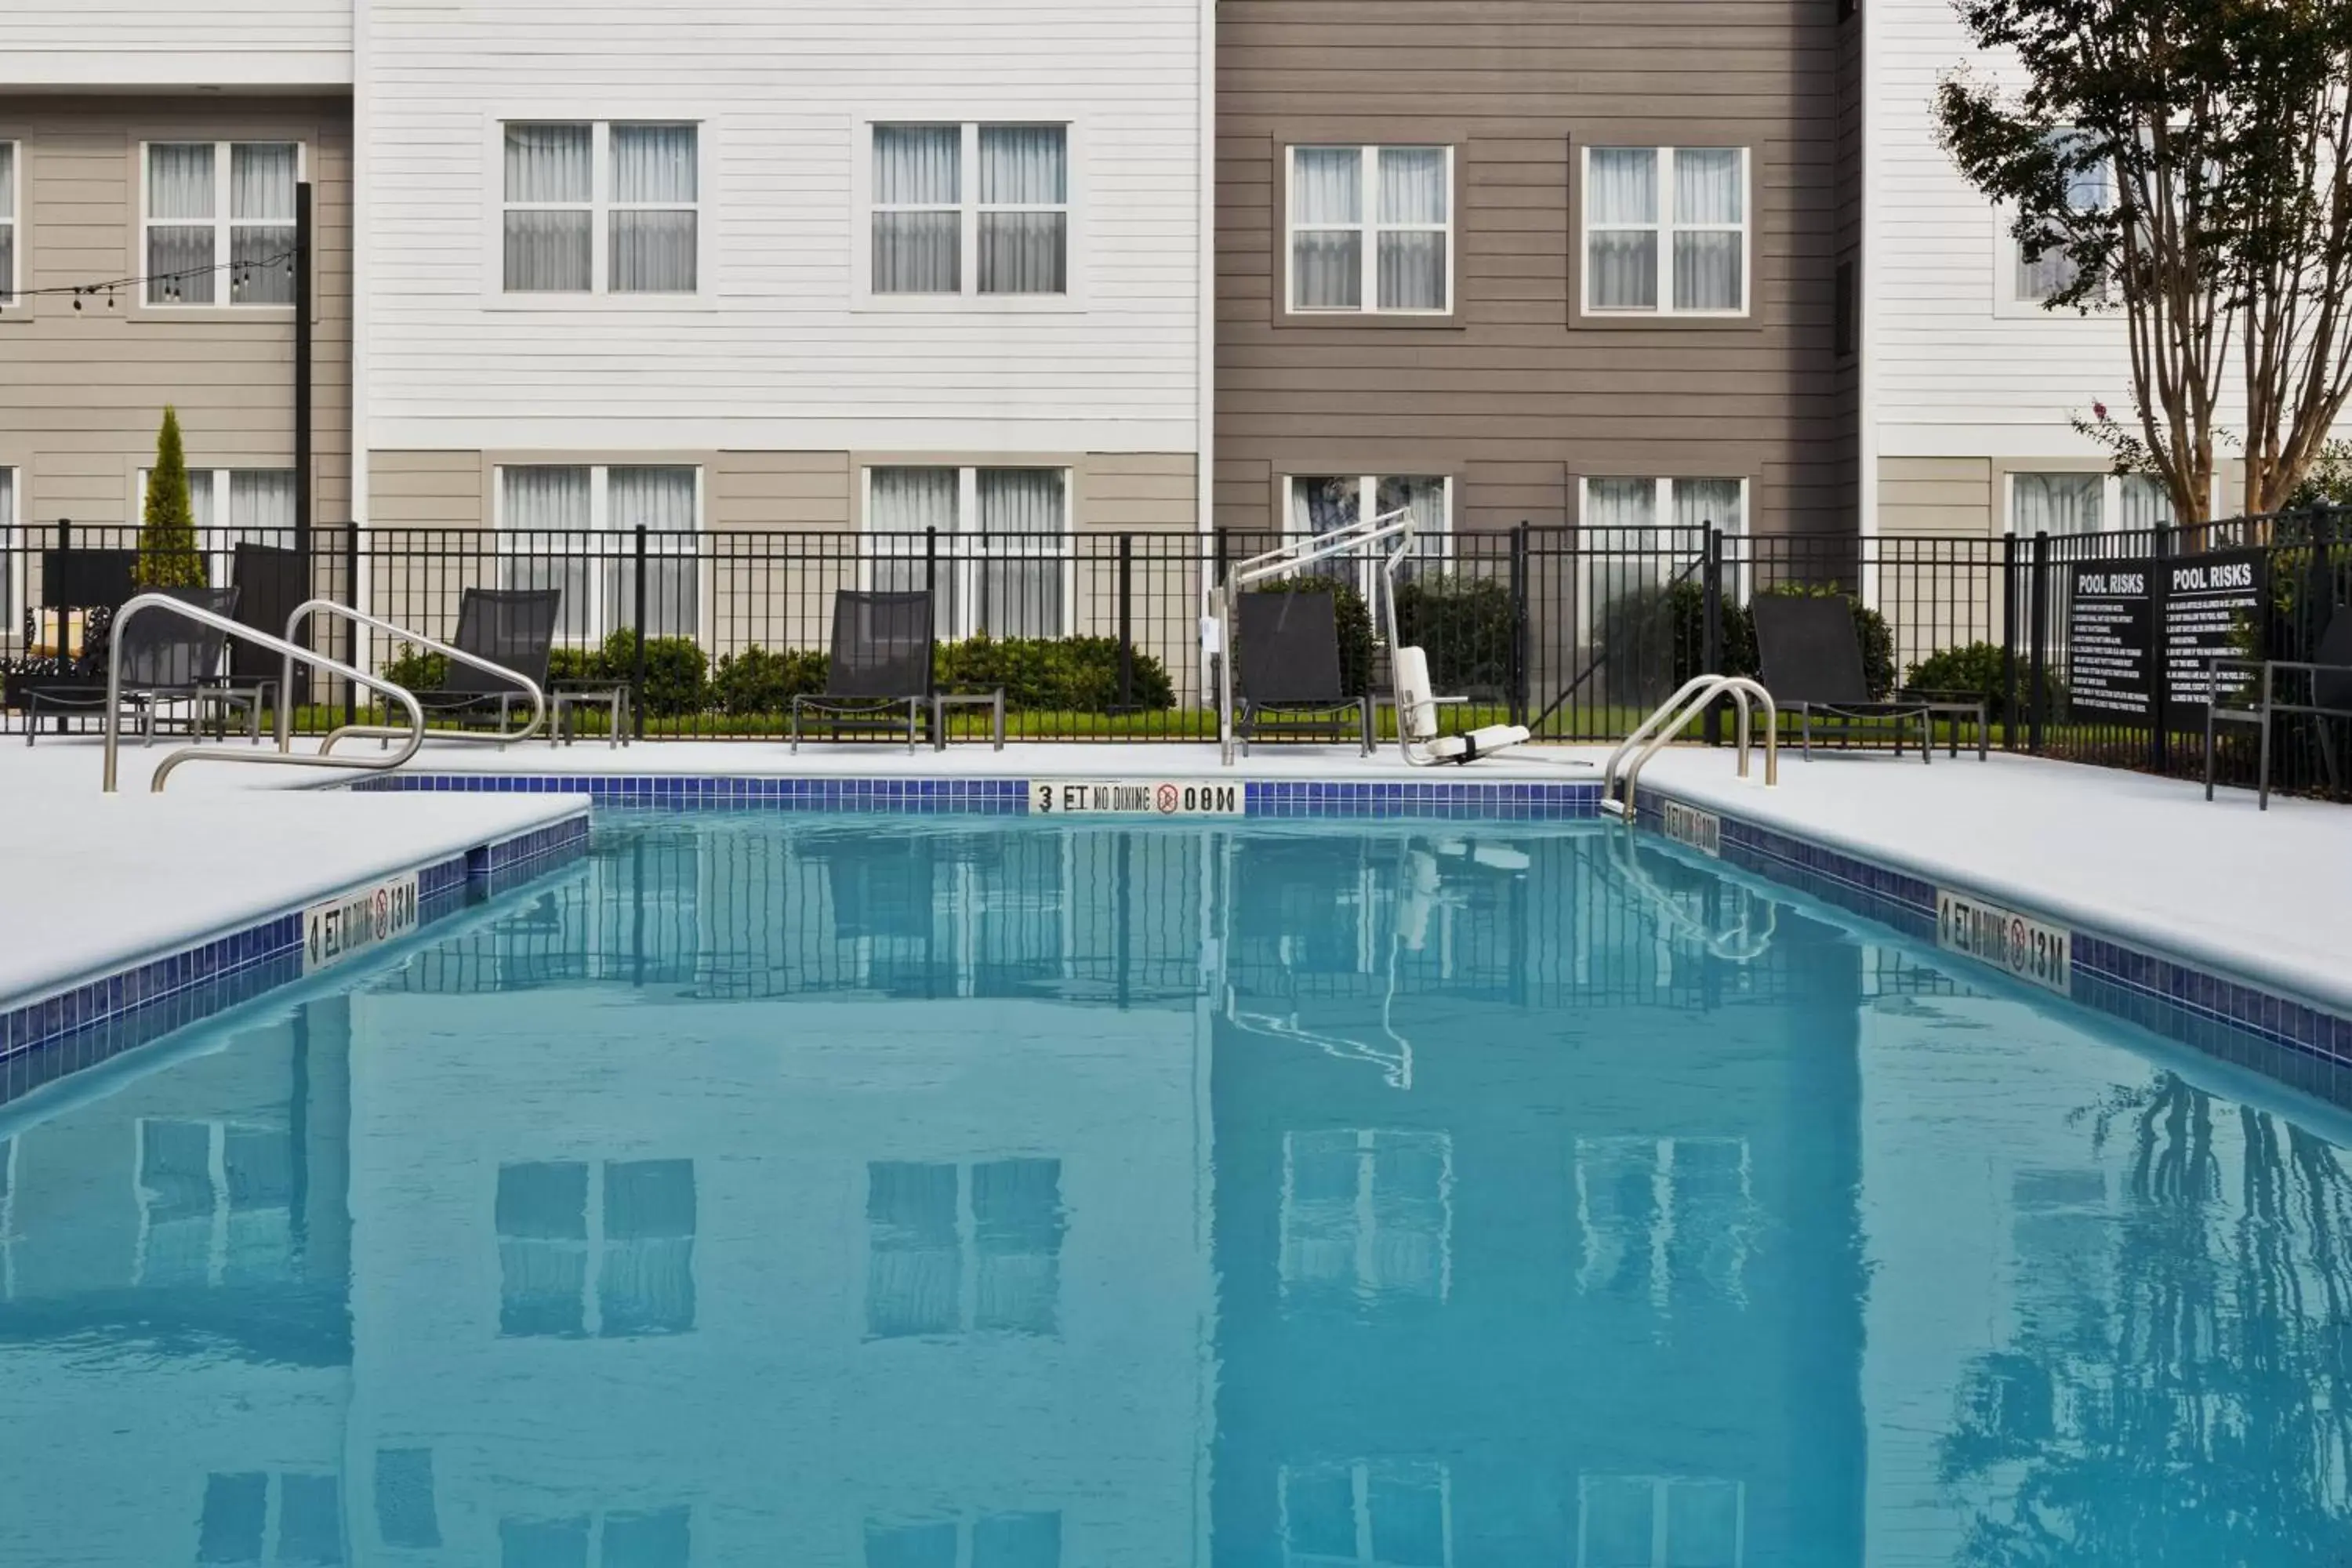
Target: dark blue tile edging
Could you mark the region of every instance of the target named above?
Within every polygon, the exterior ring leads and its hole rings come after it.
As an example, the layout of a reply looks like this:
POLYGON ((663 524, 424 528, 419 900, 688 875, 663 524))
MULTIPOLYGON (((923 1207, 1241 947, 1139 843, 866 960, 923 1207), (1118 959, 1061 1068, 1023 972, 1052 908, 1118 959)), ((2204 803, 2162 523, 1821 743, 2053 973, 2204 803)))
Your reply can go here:
MULTIPOLYGON (((33 1088, 86 1068, 303 977, 302 912, 299 906, 0 1014, 0 1104, 11 1101, 33 1088)), ((418 868, 419 929, 512 883, 586 854, 590 821, 583 814, 418 868)))
MULTIPOLYGON (((1020 778, 914 778, 832 779, 698 775, 392 773, 363 780, 348 787, 373 791, 581 795, 607 809, 756 810, 935 815, 1024 815, 1029 811, 1030 781, 1020 778)), ((1436 818, 1469 820, 1573 820, 1598 816, 1599 781, 1524 783, 1308 782, 1244 780, 1244 812, 1251 817, 1436 818)))
MULTIPOLYGON (((2352 1020, 2224 974, 2210 973, 2041 913, 2004 896, 1992 900, 2069 931, 2073 962, 2069 995, 2075 1002, 2336 1102, 2352 1106, 2352 1020)), ((1717 816, 1724 859, 1892 927, 1932 948, 1937 942, 1937 885, 1916 876, 1679 798, 1676 803, 1717 816)), ((1643 788, 1636 806, 1641 825, 1662 832, 1665 795, 1643 788)))

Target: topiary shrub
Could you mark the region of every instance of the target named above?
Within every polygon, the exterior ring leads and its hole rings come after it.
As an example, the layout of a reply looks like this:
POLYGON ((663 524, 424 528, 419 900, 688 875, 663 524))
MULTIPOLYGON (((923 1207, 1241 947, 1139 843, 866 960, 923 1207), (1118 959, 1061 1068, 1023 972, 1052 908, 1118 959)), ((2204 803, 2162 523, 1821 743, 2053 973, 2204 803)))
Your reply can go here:
POLYGON ((715 705, 727 715, 743 717, 779 713, 788 710, 794 697, 822 693, 827 678, 828 659, 824 653, 812 650, 770 650, 753 644, 737 654, 722 656, 711 675, 710 687, 715 705))
POLYGON ((1498 695, 1508 693, 1517 630, 1516 608, 1507 584, 1486 577, 1434 574, 1399 583, 1395 600, 1399 637, 1406 645, 1422 647, 1428 658, 1433 683, 1443 692, 1467 695, 1498 695))
MULTIPOLYGON (((659 636, 646 640, 644 686, 640 700, 646 714, 655 717, 677 717, 702 712, 709 704, 707 657, 692 638, 659 636)), ((635 679, 637 650, 635 628, 622 628, 610 633, 600 652, 593 678, 625 684, 635 679)))
MULTIPOLYGON (((1904 682, 1906 689, 1924 693, 1981 696, 1987 700, 1989 719, 1998 723, 2010 717, 2002 677, 2003 651, 2000 644, 1979 641, 1940 650, 1910 667, 1904 682)), ((2063 689, 2053 670, 2044 668, 2045 712, 2057 714, 2063 689)), ((2019 701, 2030 713, 2031 675, 2027 660, 2019 659, 2015 671, 2019 701)))
POLYGON ((1352 584, 1328 577, 1308 575, 1288 578, 1254 587, 1251 592, 1327 593, 1334 596, 1343 697, 1358 697, 1370 690, 1374 660, 1374 637, 1370 615, 1364 599, 1352 584))
POLYGON ((205 586, 208 581, 205 562, 196 546, 191 497, 182 434, 174 407, 165 406, 157 443, 156 459, 148 476, 133 580, 139 589, 205 586))
MULTIPOLYGON (((984 636, 940 645, 935 651, 935 678, 943 685, 1004 688, 1008 708, 1047 710, 1106 711, 1119 707, 1119 644, 1115 637, 1094 636, 1057 638, 993 638, 984 636)), ((1132 655, 1129 705, 1144 710, 1164 710, 1174 706, 1174 688, 1162 662, 1139 648, 1132 655)))

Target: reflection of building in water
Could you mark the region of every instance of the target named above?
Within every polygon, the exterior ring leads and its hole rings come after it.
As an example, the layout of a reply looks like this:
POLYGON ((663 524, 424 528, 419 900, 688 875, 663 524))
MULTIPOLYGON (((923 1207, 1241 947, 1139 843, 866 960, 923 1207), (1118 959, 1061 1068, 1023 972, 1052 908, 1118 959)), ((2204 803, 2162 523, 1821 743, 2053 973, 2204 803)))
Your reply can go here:
POLYGON ((0 1562, 134 1568, 163 1563, 341 1563, 344 1514, 340 1482, 352 1352, 344 1294, 351 1232, 346 1198, 348 1043, 344 1003, 330 1000, 247 1033, 235 1047, 186 1058, 125 1058, 138 1076, 110 1068, 111 1090, 16 1123, 0 1146, 0 1562))

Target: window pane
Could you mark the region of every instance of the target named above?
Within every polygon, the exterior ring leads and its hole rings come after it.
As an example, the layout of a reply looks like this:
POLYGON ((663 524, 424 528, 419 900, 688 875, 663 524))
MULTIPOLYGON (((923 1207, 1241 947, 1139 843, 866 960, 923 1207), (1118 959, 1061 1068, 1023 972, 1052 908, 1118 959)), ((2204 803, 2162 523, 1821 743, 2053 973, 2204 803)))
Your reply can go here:
POLYGON ((2074 285, 2079 270, 2065 247, 2053 242, 2037 258, 2028 259, 2023 243, 2014 242, 2016 253, 2016 296, 2021 302, 2044 300, 2074 285))
POLYGON ((1596 310, 1655 309, 1657 302, 1656 282, 1657 237, 1654 231, 1615 230, 1592 232, 1589 244, 1589 291, 1591 307, 1596 310))
POLYGON ((231 217, 236 219, 291 221, 295 215, 299 152, 295 143, 236 143, 231 150, 231 217))
POLYGON ((880 212, 874 215, 872 290, 877 294, 953 294, 961 291, 961 217, 956 211, 937 212, 880 212))
POLYGON ((1678 149, 1675 153, 1675 221, 1684 224, 1736 224, 1744 221, 1744 198, 1740 152, 1736 149, 1678 149))
POLYGON ((1648 528, 1655 525, 1656 482, 1649 478, 1591 478, 1586 480, 1584 525, 1591 528, 1648 528))
POLYGON ((1291 1552, 1317 1560, 1328 1559, 1351 1563, 1360 1561, 1357 1536, 1357 1514, 1352 1474, 1347 1466, 1318 1465, 1282 1474, 1282 1495, 1286 1543, 1291 1552))
POLYGON ((586 467, 517 466, 500 468, 500 524, 504 536, 500 586, 512 589, 555 588, 562 594, 558 621, 559 636, 569 642, 590 636, 592 561, 602 555, 587 534, 591 523, 590 471, 586 467))
POLYGON ((691 1559, 690 1510, 680 1507, 648 1511, 608 1514, 604 1524, 602 1568, 688 1568, 691 1559))
POLYGON ((1415 530, 1414 554, 1436 561, 1444 556, 1448 521, 1446 510, 1446 480, 1441 476, 1391 476, 1378 479, 1374 515, 1385 517, 1403 509, 1411 510, 1415 530))
POLYGON ((587 204, 593 196, 593 128, 586 124, 512 124, 506 127, 504 195, 507 202, 587 204))
POLYGON ((588 1568, 591 1521, 583 1516, 561 1520, 501 1519, 499 1526, 501 1568, 588 1568))
POLYGON ((1739 1492, 1736 1482, 1678 1480, 1667 1483, 1666 1510, 1667 1536, 1666 1568, 1737 1568, 1739 1562, 1739 1492))
POLYGON ((215 216, 215 149, 210 143, 185 144, 152 144, 148 150, 147 191, 147 216, 152 219, 210 219, 215 216))
POLYGON ((1044 547, 1056 548, 1065 527, 1065 471, 1057 468, 1015 469, 981 469, 976 476, 980 528, 984 534, 1047 536, 1037 542, 1044 547))
POLYGON ((211 225, 198 226, 160 226, 148 229, 147 268, 149 275, 146 298, 149 304, 211 304, 215 298, 215 230, 211 225))
POLYGON ((1441 231, 1382 232, 1379 237, 1379 307, 1383 310, 1440 310, 1447 302, 1447 235, 1441 231))
POLYGON ((1291 479, 1291 531, 1296 534, 1317 535, 1350 525, 1358 520, 1360 480, 1351 477, 1301 477, 1291 479))
POLYGON ((996 637, 1055 637, 1064 630, 1062 536, 1066 524, 1064 471, 1057 469, 982 469, 977 475, 979 526, 984 537, 986 555, 979 575, 978 629, 996 637))
MULTIPOLYGON (((657 533, 692 532, 696 525, 695 490, 698 469, 690 466, 634 467, 614 466, 608 470, 608 519, 613 529, 627 532, 641 525, 657 533)), ((680 541, 655 540, 652 549, 677 548, 680 541)))
POLYGON ((692 125, 613 125, 609 134, 614 202, 691 204, 698 199, 698 128, 692 125))
POLYGON ((1066 129, 1057 126, 982 126, 980 130, 981 182, 980 199, 983 204, 1030 205, 1061 205, 1067 201, 1066 129))
MULTIPOLYGON (((2173 522, 2173 510, 2168 489, 2161 480, 2148 475, 2125 475, 2119 481, 2119 526, 2130 529, 2147 528, 2173 522)), ((5 501, 0 501, 0 522, 5 521, 5 501)))
POLYGON ((1737 531, 1743 526, 1742 485, 1738 479, 1677 479, 1672 484, 1674 523, 1675 527, 1696 529, 1710 522, 1721 530, 1737 531))
POLYGON ((908 1524, 878 1524, 868 1521, 865 1530, 865 1568, 958 1568, 958 1527, 951 1521, 908 1524))
POLYGON ((2020 474, 2013 476, 2014 531, 2026 537, 2041 531, 2055 535, 2097 532, 2102 528, 2103 476, 2096 474, 2020 474))
POLYGON ((690 293, 697 289, 698 215, 691 210, 628 210, 610 213, 610 287, 613 292, 690 293))
POLYGON ((878 125, 875 127, 875 197, 876 203, 889 205, 953 205, 961 201, 960 170, 961 127, 954 125, 878 125))
POLYGON ((264 1473, 214 1474, 207 1477, 200 1520, 196 1560, 200 1563, 258 1563, 263 1560, 267 1528, 268 1477, 264 1473))
POLYGON ((279 1479, 279 1530, 276 1562, 284 1564, 340 1564, 344 1561, 339 1479, 332 1474, 282 1474, 279 1479))
POLYGON ((1017 1159, 977 1163, 971 1173, 977 1269, 974 1326, 978 1329, 1049 1335, 1055 1331, 1058 1291, 1058 1255, 1063 1228, 1057 1159, 1017 1159))
POLYGON ((1325 230, 1297 232, 1293 242, 1294 310, 1361 309, 1362 235, 1355 231, 1325 230))
POLYGON ((1734 231, 1676 232, 1674 240, 1674 303, 1677 310, 1734 310, 1741 308, 1744 237, 1734 231))
POLYGON ((1061 1562, 1061 1515, 1057 1512, 1032 1512, 988 1516, 975 1521, 972 1531, 971 1568, 1058 1568, 1061 1562))
POLYGON ((508 531, 585 531, 591 524, 589 468, 583 466, 510 466, 501 468, 502 525, 508 531))
POLYGON ((876 468, 869 471, 869 502, 866 520, 867 531, 880 532, 901 531, 918 533, 930 528, 949 535, 955 531, 959 471, 950 468, 876 468))
POLYGON ((383 1448, 375 1452, 374 1493, 378 1534, 385 1546, 416 1550, 437 1549, 443 1542, 438 1531, 431 1448, 383 1448))
POLYGON ((1588 1478, 1583 1489, 1582 1561, 1590 1568, 1654 1568, 1654 1508, 1652 1482, 1631 1479, 1588 1478))
POLYGON ((953 1163, 869 1163, 869 1271, 866 1309, 868 1336, 882 1338, 955 1331, 960 1327, 961 1253, 957 1230, 959 1170, 953 1163))
POLYGON ((1379 218, 1381 223, 1442 224, 1448 221, 1447 153, 1444 148, 1387 148, 1379 153, 1379 218))
POLYGON ((510 210, 504 215, 504 289, 509 292, 587 292, 592 285, 592 245, 591 215, 585 210, 510 210))
POLYGON ((984 212, 979 216, 979 289, 983 294, 1062 294, 1066 292, 1066 215, 1057 212, 984 212))
POLYGON ((16 196, 15 148, 12 143, 0 142, 0 222, 7 221, 15 210, 16 196))
POLYGON ((140 1182, 145 1194, 147 1214, 152 1221, 212 1214, 215 1205, 215 1191, 210 1170, 211 1129, 208 1123, 149 1121, 142 1122, 140 1182))
POLYGON ((1402 1568, 1442 1568, 1451 1561, 1447 1547, 1442 1472, 1430 1468, 1390 1470, 1375 1467, 1367 1482, 1367 1504, 1370 1519, 1372 1555, 1377 1562, 1402 1568))
POLYGON ((13 223, 0 219, 0 303, 10 302, 15 297, 15 226, 13 223))
POLYGON ((1649 224, 1657 221, 1657 156, 1655 149, 1594 148, 1591 153, 1588 165, 1587 219, 1590 226, 1649 224))
POLYGON ((1354 224, 1362 221, 1361 150, 1355 148, 1295 148, 1291 175, 1291 216, 1298 224, 1354 224))
POLYGON ((230 302, 249 305, 285 305, 294 303, 296 232, 291 226, 260 225, 236 225, 231 230, 230 302))

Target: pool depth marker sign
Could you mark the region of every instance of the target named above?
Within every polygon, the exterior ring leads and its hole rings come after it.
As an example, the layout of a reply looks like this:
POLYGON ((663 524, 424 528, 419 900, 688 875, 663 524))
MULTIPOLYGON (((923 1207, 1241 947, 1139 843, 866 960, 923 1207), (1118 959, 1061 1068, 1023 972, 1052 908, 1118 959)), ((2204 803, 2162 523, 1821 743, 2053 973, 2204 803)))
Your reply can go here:
POLYGON ((1236 816, 1244 815, 1244 787, 1238 783, 1206 783, 1196 780, 1032 780, 1030 786, 1030 806, 1034 815, 1118 815, 1167 816, 1236 816))
POLYGON ((411 932, 416 928, 418 910, 418 879, 415 871, 375 883, 329 901, 307 907, 303 916, 303 952, 305 974, 329 967, 362 951, 411 932))
POLYGON ((1971 895, 1937 889, 1937 947, 1973 957, 2017 978, 2063 994, 2071 994, 2071 934, 2069 931, 1980 900, 1971 895))

